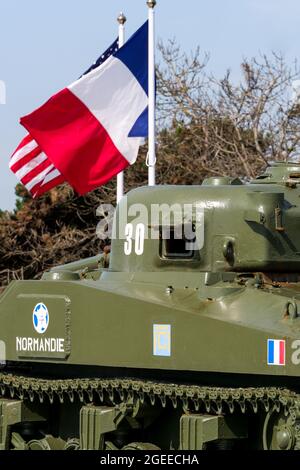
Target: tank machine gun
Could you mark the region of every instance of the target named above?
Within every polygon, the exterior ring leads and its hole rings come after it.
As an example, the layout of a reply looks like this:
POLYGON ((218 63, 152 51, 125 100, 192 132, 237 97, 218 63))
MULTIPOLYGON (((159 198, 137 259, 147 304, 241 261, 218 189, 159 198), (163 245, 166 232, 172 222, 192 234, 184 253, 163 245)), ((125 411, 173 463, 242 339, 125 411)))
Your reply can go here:
POLYGON ((115 214, 113 239, 108 263, 108 254, 54 268, 39 281, 13 281, 0 298, 0 338, 6 361, 0 374, 0 449, 158 449, 249 448, 300 449, 300 198, 300 163, 275 163, 249 185, 233 178, 209 178, 200 186, 168 186, 144 187, 131 191, 120 203, 115 214), (149 215, 154 207, 159 208, 156 219, 136 217, 139 206, 149 215), (185 226, 192 227, 192 236, 186 236, 185 226), (184 212, 186 206, 192 207, 187 216, 184 212), (177 229, 184 235, 176 237, 177 229))

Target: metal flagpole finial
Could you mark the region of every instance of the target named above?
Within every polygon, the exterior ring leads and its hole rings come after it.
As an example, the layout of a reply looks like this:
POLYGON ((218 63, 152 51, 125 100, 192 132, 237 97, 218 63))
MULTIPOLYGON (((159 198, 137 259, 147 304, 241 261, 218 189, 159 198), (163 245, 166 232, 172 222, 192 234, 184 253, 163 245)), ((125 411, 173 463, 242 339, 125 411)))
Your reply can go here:
POLYGON ((148 7, 153 9, 156 5, 157 1, 156 3, 156 0, 148 0, 147 3, 147 5, 148 7))
POLYGON ((120 12, 119 16, 118 16, 117 20, 120 25, 124 25, 127 19, 125 15, 124 16, 123 12, 120 12))

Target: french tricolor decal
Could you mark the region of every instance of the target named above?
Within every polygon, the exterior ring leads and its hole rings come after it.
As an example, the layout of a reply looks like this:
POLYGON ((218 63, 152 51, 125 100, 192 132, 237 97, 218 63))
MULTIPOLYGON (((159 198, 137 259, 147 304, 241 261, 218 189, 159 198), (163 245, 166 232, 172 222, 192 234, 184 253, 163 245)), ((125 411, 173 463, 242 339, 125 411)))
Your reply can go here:
POLYGON ((268 349, 267 354, 268 362, 267 360, 268 365, 275 365, 284 366, 285 364, 285 340, 282 340, 268 339, 268 349))

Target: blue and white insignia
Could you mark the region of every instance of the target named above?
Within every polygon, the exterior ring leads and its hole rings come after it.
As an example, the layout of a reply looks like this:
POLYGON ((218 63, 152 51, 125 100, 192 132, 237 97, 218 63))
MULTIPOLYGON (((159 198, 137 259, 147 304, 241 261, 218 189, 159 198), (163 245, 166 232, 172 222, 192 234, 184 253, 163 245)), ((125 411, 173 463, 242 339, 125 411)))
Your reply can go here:
POLYGON ((35 307, 33 311, 33 325, 37 333, 41 334, 45 333, 48 327, 49 323, 49 313, 47 307, 42 303, 38 303, 35 307))
POLYGON ((171 325, 165 324, 153 324, 153 356, 164 356, 171 357, 171 325))

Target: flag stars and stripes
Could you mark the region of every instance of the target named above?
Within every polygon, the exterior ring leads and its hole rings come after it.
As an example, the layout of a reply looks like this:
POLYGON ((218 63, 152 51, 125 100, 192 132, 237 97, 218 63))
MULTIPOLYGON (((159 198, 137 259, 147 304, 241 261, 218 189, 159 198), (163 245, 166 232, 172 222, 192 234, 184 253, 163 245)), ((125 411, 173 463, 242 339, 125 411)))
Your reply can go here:
POLYGON ((82 76, 83 76, 89 73, 93 70, 98 67, 104 62, 114 53, 119 50, 118 43, 118 39, 116 39, 108 49, 95 61, 92 65, 82 76))
POLYGON ((64 179, 58 170, 56 170, 54 166, 45 154, 42 152, 37 143, 29 134, 22 141, 16 151, 12 156, 9 165, 10 169, 14 172, 16 176, 34 197, 42 194, 58 184, 62 183, 64 179))
POLYGON ((117 175, 136 160, 141 142, 141 136, 145 136, 148 121, 146 111, 148 105, 148 23, 147 21, 122 47, 99 66, 56 94, 38 109, 21 119, 21 123, 36 141, 55 167, 78 193, 82 195, 99 187, 117 175))

